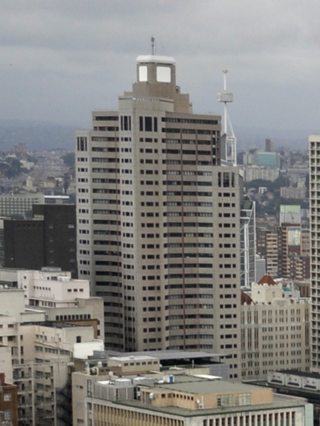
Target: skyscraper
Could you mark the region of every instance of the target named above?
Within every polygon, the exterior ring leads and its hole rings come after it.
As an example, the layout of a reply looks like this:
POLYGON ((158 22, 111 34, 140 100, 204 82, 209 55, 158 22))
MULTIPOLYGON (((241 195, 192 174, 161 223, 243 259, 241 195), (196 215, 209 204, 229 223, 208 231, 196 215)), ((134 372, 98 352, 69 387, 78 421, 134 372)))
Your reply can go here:
POLYGON ((320 372, 320 135, 312 135, 309 137, 309 141, 310 187, 310 238, 311 254, 310 269, 311 279, 310 283, 311 297, 311 371, 320 372))
POLYGON ((108 348, 120 350, 201 349, 228 355, 232 378, 239 378, 240 359, 236 359, 240 346, 240 241, 239 237, 240 221, 239 175, 237 167, 220 165, 220 116, 193 114, 189 96, 181 93, 176 83, 175 62, 173 58, 150 55, 137 57, 137 80, 131 91, 119 97, 119 111, 93 111, 93 130, 76 132, 76 143, 78 249, 79 277, 91 279, 92 294, 105 298, 105 342, 108 348))

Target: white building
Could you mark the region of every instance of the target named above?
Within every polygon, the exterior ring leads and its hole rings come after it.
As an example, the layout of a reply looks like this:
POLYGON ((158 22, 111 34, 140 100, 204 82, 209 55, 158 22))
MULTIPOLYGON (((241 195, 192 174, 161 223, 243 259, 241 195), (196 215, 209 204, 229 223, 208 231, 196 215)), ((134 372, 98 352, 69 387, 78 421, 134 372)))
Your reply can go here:
POLYGON ((243 166, 244 178, 244 182, 248 182, 259 179, 270 181, 274 181, 278 178, 280 173, 279 169, 275 169, 271 168, 254 166, 245 166, 244 168, 243 166))
POLYGON ((36 307, 45 311, 47 320, 69 322, 96 320, 96 324, 97 332, 95 337, 100 338, 104 338, 104 327, 103 302, 101 298, 97 297, 90 297, 90 286, 88 280, 72 279, 70 272, 57 271, 55 268, 44 268, 40 271, 27 270, 17 271, 18 288, 25 290, 25 304, 30 307, 36 307))

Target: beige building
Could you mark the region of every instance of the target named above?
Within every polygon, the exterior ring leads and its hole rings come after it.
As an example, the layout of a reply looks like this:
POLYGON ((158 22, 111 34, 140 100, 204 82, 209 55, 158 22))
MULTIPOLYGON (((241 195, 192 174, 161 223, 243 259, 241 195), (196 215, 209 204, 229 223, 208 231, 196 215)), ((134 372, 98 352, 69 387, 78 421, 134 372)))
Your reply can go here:
POLYGON ((104 337, 104 329, 103 300, 98 297, 90 297, 90 286, 88 280, 77 280, 71 278, 71 273, 57 270, 59 268, 44 268, 40 271, 27 270, 17 271, 17 277, 18 287, 24 290, 25 294, 25 304, 30 308, 36 307, 45 311, 47 320, 73 323, 75 324, 93 326, 95 329, 95 338, 104 337))
POLYGON ((249 425, 275 425, 280 424, 284 426, 301 425, 313 426, 313 414, 312 405, 302 398, 296 398, 277 395, 269 388, 220 380, 212 376, 201 376, 171 375, 161 380, 150 377, 150 375, 118 378, 93 376, 75 373, 73 377, 74 415, 73 426, 85 425, 106 426, 139 426, 143 425, 176 426, 219 426, 228 425, 232 426, 249 425), (79 410, 84 413, 84 417, 78 418, 79 410))
POLYGON ((265 260, 266 258, 266 270, 268 274, 275 277, 279 277, 279 236, 277 231, 267 231, 265 237, 266 255, 265 260))
POLYGON ((271 276, 266 275, 257 283, 253 283, 251 296, 243 297, 243 303, 241 307, 241 340, 242 376, 243 380, 265 379, 271 371, 286 369, 293 369, 305 371, 309 371, 310 365, 310 306, 309 299, 304 299, 285 296, 282 283, 274 281, 271 276))
POLYGON ((311 135, 309 138, 309 145, 310 151, 309 156, 310 174, 310 230, 311 260, 310 264, 311 274, 311 345, 311 370, 320 373, 320 317, 319 313, 320 309, 320 218, 319 214, 320 210, 320 135, 311 135))
POLYGON ((92 130, 76 132, 76 162, 79 277, 91 280, 93 294, 105 298, 105 341, 108 348, 125 351, 173 349, 208 350, 230 354, 231 378, 240 378, 238 356, 240 341, 239 239, 240 207, 238 167, 220 167, 219 139, 220 135, 220 116, 193 114, 188 94, 182 94, 176 83, 175 61, 172 57, 140 56, 137 60, 137 80, 131 91, 119 97, 119 111, 93 111, 92 130))
MULTIPOLYGON (((48 321, 46 311, 54 312, 56 317, 63 310, 71 316, 72 312, 76 312, 77 306, 51 308, 30 307, 25 307, 25 289, 4 288, 3 285, 0 289, 0 310, 1 314, 0 335, 0 354, 1 370, 5 372, 8 382, 18 385, 19 421, 20 426, 27 424, 34 426, 57 426, 65 424, 64 420, 71 415, 69 374, 74 353, 79 352, 78 345, 90 343, 101 350, 104 342, 95 340, 97 327, 88 318, 76 320, 68 319, 63 316, 60 320, 48 321)), ((92 318, 103 318, 103 308, 100 299, 98 304, 79 307, 78 313, 88 312, 94 308, 98 311, 92 313, 92 318)), ((48 291, 50 284, 49 280, 41 282, 44 291, 48 291)), ((79 303, 84 302, 91 299, 79 299, 79 303)), ((9 274, 8 278, 12 279, 13 275, 9 274)), ((41 302, 45 299, 37 298, 41 302)))

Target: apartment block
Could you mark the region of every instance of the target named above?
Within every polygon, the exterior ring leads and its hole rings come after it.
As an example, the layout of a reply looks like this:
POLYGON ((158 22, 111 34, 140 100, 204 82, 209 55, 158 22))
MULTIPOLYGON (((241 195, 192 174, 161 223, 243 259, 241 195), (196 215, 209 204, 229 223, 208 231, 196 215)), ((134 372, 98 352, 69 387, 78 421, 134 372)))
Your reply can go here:
POLYGON ((242 376, 243 380, 266 379, 270 372, 286 368, 304 371, 309 371, 310 367, 310 300, 297 297, 285 297, 285 290, 281 281, 274 281, 271 276, 266 275, 257 283, 253 283, 250 296, 243 295, 243 303, 241 307, 241 338, 242 376))
MULTIPOLYGON (((99 328, 97 317, 103 322, 103 309, 102 302, 85 305, 85 301, 91 300, 78 298, 79 309, 77 310, 74 294, 61 301, 62 290, 55 293, 56 299, 52 295, 53 284, 48 280, 42 280, 43 276, 39 271, 22 271, 22 282, 26 275, 25 283, 32 283, 32 290, 0 287, 0 310, 1 314, 0 335, 0 355, 1 369, 5 372, 7 382, 16 385, 18 390, 18 410, 19 426, 31 425, 36 426, 48 425, 61 426, 68 424, 71 414, 71 392, 70 377, 74 352, 78 344, 93 343, 99 342, 99 349, 103 348, 103 342, 96 339, 99 328), (30 300, 38 300, 38 304, 31 306, 26 306, 25 290, 30 300), (54 313, 54 321, 48 321, 48 312, 54 313), (38 279, 33 282, 30 277, 38 274, 38 279), (49 302, 58 306, 48 306, 49 302)), ((79 281, 78 286, 74 286, 69 274, 65 282, 57 280, 58 285, 66 285, 64 291, 69 294, 68 289, 84 289, 84 294, 88 294, 88 283, 79 281)))
POLYGON ((138 56, 137 63, 137 80, 130 91, 119 97, 119 109, 115 111, 94 111, 92 115, 92 130, 76 132, 75 144, 77 192, 78 262, 79 276, 91 282, 93 295, 103 297, 105 306, 105 341, 108 348, 123 351, 172 349, 197 350, 211 350, 229 355, 232 378, 240 378, 239 372, 240 286, 240 192, 241 180, 237 167, 220 166, 220 116, 193 113, 189 95, 181 93, 176 83, 176 71, 174 58, 153 56, 138 56))
POLYGON ((299 280, 304 280, 310 278, 310 257, 308 251, 310 247, 309 242, 309 233, 307 229, 302 229, 301 223, 283 223, 271 230, 257 230, 257 253, 266 260, 266 271, 270 276, 299 280))

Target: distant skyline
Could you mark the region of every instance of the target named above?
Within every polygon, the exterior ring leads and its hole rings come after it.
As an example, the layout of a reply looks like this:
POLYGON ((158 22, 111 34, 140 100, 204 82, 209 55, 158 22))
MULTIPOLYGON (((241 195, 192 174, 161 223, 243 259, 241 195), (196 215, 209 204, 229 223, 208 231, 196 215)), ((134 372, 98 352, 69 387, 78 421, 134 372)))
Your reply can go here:
MULTIPOLYGON (((177 81, 183 93, 190 93, 195 112, 222 114, 222 105, 217 102, 217 93, 223 89, 222 69, 228 68, 228 89, 234 93, 234 101, 229 110, 235 133, 237 128, 296 129, 302 134, 320 133, 320 63, 319 59, 320 29, 318 22, 320 3, 316 0, 272 0, 263 3, 252 0, 217 2, 181 0, 140 1, 126 2, 117 0, 45 0, 12 0, 0 4, 0 120, 16 119, 35 120, 72 125, 82 128, 90 127, 92 109, 118 109, 117 97, 131 88, 136 76, 136 59, 138 55, 151 53, 151 35, 156 39, 156 54, 174 56, 177 66, 177 81)), ((274 138, 273 133, 264 136, 274 138)))

